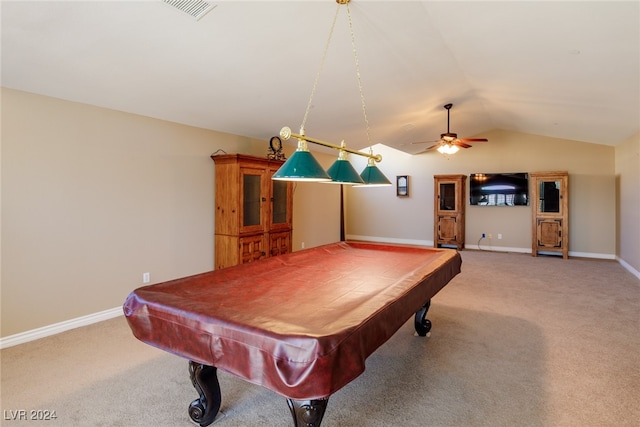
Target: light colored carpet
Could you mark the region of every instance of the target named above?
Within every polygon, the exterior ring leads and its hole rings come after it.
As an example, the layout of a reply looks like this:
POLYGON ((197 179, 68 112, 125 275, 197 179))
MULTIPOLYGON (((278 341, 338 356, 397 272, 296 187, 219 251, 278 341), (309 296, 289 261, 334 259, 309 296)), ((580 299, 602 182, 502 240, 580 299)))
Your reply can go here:
MULTIPOLYGON (((457 426, 640 426, 640 281, 615 262, 486 252, 463 250, 463 272, 433 299, 429 315, 434 325, 429 338, 414 337, 412 319, 368 359, 366 372, 331 397, 322 427, 457 426)), ((188 403, 197 397, 188 377, 187 361, 141 343, 132 336, 122 317, 0 351, 1 373, 2 425, 117 426, 194 426, 187 414, 188 403), (58 419, 44 423, 7 420, 14 411, 21 410, 54 410, 58 419)), ((213 426, 293 426, 284 397, 219 371, 223 400, 221 417, 213 426)))

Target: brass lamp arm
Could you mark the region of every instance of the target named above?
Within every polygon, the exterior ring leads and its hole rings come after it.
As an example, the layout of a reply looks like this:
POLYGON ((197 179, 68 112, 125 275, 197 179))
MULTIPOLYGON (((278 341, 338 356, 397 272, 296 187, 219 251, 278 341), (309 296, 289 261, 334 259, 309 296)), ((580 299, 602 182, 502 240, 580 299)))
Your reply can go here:
POLYGON ((380 154, 366 153, 361 152, 356 150, 350 149, 345 146, 341 146, 313 138, 304 135, 292 133, 290 127, 283 127, 280 132, 280 136, 283 140, 287 140, 293 137, 327 147, 337 150, 340 150, 372 159, 378 162, 382 162, 382 157, 380 154))

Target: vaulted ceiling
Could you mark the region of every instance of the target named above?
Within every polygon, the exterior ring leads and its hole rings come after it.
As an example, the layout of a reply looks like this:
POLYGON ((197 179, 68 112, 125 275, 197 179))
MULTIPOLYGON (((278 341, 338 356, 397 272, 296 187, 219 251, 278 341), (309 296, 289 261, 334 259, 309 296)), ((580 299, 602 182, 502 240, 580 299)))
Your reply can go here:
POLYGON ((199 20, 160 1, 1 1, 2 34, 2 86, 20 90, 266 140, 288 125, 296 133, 301 125, 337 9, 337 20, 305 126, 307 135, 337 144, 344 139, 349 147, 359 149, 378 142, 414 154, 426 148, 415 141, 436 141, 447 128, 446 103, 452 103, 450 130, 465 138, 500 129, 615 146, 640 130, 640 3, 636 1, 381 1, 353 0, 349 4, 370 138, 367 134, 352 48, 346 6, 338 6, 335 0, 301 1, 213 1, 214 8, 199 20))

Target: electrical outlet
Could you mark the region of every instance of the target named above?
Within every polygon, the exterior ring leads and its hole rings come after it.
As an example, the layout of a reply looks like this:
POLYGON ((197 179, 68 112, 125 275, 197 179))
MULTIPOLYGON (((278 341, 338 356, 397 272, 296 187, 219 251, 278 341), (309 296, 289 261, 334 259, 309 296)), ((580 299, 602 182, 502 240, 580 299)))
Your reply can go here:
POLYGON ((301 244, 301 248, 304 249, 305 248, 305 244, 303 241, 301 244))
POLYGON ((150 283, 150 273, 148 272, 144 273, 143 274, 143 283, 150 283))
POLYGON ((490 232, 488 235, 489 240, 490 239, 492 239, 492 235, 490 232))
POLYGON ((482 238, 485 238, 486 237, 485 233, 482 233, 482 238))
POLYGON ((499 232, 498 237, 499 240, 502 239, 502 233, 501 235, 499 232))

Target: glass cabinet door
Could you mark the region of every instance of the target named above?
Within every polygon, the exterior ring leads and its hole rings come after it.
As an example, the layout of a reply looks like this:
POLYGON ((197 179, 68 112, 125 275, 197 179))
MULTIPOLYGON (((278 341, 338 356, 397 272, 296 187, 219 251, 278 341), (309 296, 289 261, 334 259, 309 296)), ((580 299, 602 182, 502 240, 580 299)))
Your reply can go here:
POLYGON ((261 175, 258 175, 245 173, 243 176, 243 227, 261 225, 261 175))
POLYGON ((443 211, 451 211, 456 210, 456 183, 439 183, 439 209, 443 211))
POLYGON ((288 187, 287 182, 275 180, 276 181, 272 181, 272 198, 273 196, 272 205, 272 213, 271 224, 283 224, 287 223, 287 193, 288 187))
POLYGON ((538 208, 540 213, 560 213, 561 197, 560 193, 561 183, 560 181, 547 181, 541 180, 539 183, 539 201, 538 208))

